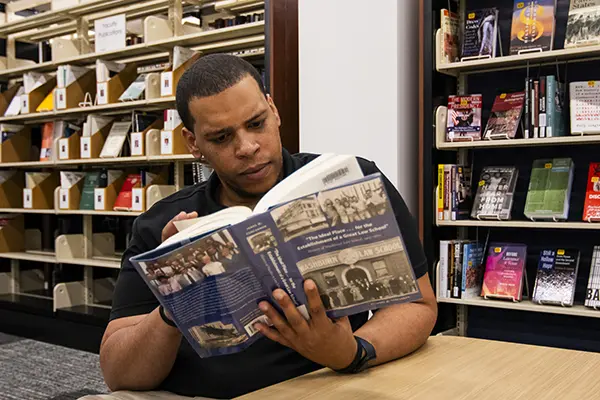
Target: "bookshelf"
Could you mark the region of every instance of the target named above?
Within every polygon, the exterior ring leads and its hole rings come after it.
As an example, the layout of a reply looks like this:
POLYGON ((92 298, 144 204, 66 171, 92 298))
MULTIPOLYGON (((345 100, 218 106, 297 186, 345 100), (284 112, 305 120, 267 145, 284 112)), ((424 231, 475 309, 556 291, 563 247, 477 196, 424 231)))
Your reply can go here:
MULTIPOLYGON (((523 77, 557 74, 567 82, 600 79, 595 72, 600 58, 600 45, 564 49, 562 43, 564 39, 568 1, 558 5, 566 12, 558 14, 553 50, 508 56, 511 20, 514 2, 506 0, 479 2, 468 0, 452 2, 431 0, 421 2, 424 39, 421 46, 421 60, 425 72, 420 76, 423 89, 420 162, 423 169, 420 188, 423 206, 418 217, 427 257, 437 266, 440 240, 463 239, 504 242, 524 243, 528 245, 526 267, 529 295, 519 302, 485 299, 481 297, 468 299, 438 297, 440 313, 437 329, 445 333, 513 341, 524 341, 585 349, 599 349, 599 342, 579 344, 577 339, 569 336, 574 330, 580 339, 591 331, 600 317, 600 311, 583 306, 589 270, 591 249, 595 243, 595 232, 600 226, 581 220, 587 167, 594 160, 600 143, 600 135, 570 135, 547 138, 482 140, 446 142, 447 99, 450 94, 463 95, 481 93, 484 99, 481 127, 485 127, 494 98, 499 93, 523 90, 523 77), (437 164, 460 164, 473 166, 473 184, 478 182, 480 169, 485 166, 518 166, 519 176, 511 220, 502 221, 466 219, 462 220, 437 220, 437 164), (445 63, 441 61, 442 38, 440 26, 440 10, 456 5, 459 18, 468 10, 497 6, 503 55, 499 53, 493 58, 445 63), (575 159, 576 166, 569 218, 565 221, 532 221, 525 218, 523 210, 533 159, 568 157, 575 159), (536 274, 539 248, 576 248, 581 250, 574 307, 565 307, 535 304, 530 299, 536 274), (536 327, 528 330, 525 322, 530 319, 536 321, 536 327)), ((431 272, 436 294, 439 283, 439 269, 435 266, 431 272)), ((567 128, 571 118, 567 108, 565 112, 567 128)))
MULTIPOLYGON (((10 68, 0 69, 0 81, 19 84, 25 72, 54 73, 61 65, 74 65, 93 68, 97 59, 141 66, 173 61, 174 46, 183 46, 204 55, 224 52, 233 53, 264 69, 267 89, 278 103, 280 113, 288 115, 283 140, 289 151, 296 152, 298 147, 297 104, 284 100, 284 96, 297 97, 297 83, 287 78, 297 70, 297 63, 288 54, 297 51, 297 36, 274 33, 282 25, 297 18, 297 1, 281 0, 276 7, 272 1, 240 0, 194 1, 180 0, 155 0, 144 2, 129 0, 89 0, 68 8, 48 12, 51 0, 38 0, 39 14, 0 25, 0 36, 6 39, 6 57, 10 68), (94 36, 90 35, 95 20, 124 13, 128 21, 159 14, 167 17, 170 33, 142 43, 130 44, 122 49, 94 52, 94 36), (80 37, 74 42, 79 52, 56 59, 41 59, 37 62, 16 66, 15 42, 40 43, 75 33, 80 37), (199 31, 183 29, 182 12, 189 13, 191 9, 200 11, 207 21, 215 15, 224 18, 233 18, 245 13, 265 13, 262 21, 199 31)), ((0 208, 0 213, 21 214, 41 231, 45 241, 44 249, 51 248, 46 236, 53 225, 66 221, 83 236, 83 257, 58 258, 53 250, 0 253, 0 319, 11 321, 18 336, 20 326, 30 327, 32 315, 42 315, 56 321, 66 320, 99 325, 96 337, 88 339, 75 338, 73 345, 96 351, 110 310, 111 291, 120 267, 120 256, 96 257, 91 243, 94 235, 107 224, 120 224, 128 227, 141 212, 81 210, 58 210, 56 191, 53 209, 0 208), (35 272, 43 271, 47 265, 67 265, 83 274, 78 280, 60 282, 54 287, 53 295, 41 294, 45 284, 35 272)), ((191 154, 162 154, 146 150, 145 155, 110 158, 70 159, 65 160, 0 162, 0 170, 37 171, 88 171, 95 168, 116 168, 121 169, 167 165, 169 169, 169 186, 178 190, 191 183, 189 165, 196 160, 191 154)), ((123 116, 134 111, 160 111, 175 107, 175 96, 169 96, 101 105, 89 105, 59 110, 0 117, 0 123, 34 126, 49 121, 71 121, 91 114, 123 116)), ((18 10, 29 0, 18 0, 7 5, 7 14, 18 10)), ((36 331, 51 332, 39 324, 36 331)), ((63 340, 60 336, 50 340, 63 340)), ((40 319, 40 324, 49 321, 40 319)))

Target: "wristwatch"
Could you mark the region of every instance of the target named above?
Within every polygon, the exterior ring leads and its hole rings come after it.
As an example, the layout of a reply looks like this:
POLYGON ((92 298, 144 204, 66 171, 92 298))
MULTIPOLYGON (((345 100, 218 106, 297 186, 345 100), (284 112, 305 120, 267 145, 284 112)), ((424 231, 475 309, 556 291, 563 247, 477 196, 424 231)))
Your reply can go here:
POLYGON ((369 361, 376 358, 376 352, 374 347, 371 343, 364 339, 355 335, 354 337, 357 343, 357 351, 354 359, 350 365, 342 369, 334 371, 341 373, 356 373, 360 372, 366 368, 369 361))
POLYGON ((159 307, 159 314, 164 322, 168 325, 172 326, 173 327, 177 327, 177 326, 174 321, 171 320, 166 314, 163 306, 161 304, 159 307))

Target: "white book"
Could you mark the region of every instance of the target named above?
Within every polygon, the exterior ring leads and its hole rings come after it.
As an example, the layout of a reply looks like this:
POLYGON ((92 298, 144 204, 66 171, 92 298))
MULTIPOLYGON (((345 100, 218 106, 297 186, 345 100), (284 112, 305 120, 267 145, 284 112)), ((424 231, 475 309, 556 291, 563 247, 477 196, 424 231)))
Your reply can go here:
POLYGON ((64 88, 69 86, 80 78, 88 72, 90 71, 90 69, 78 66, 70 65, 66 65, 64 68, 64 88))
POLYGON ((91 114, 87 118, 86 122, 84 126, 83 136, 91 136, 99 131, 112 122, 113 118, 105 116, 102 116, 91 114))
POLYGON ((179 46, 175 46, 173 50, 173 70, 175 70, 187 61, 193 57, 196 52, 191 49, 179 46))
POLYGON ((570 105, 571 134, 600 134, 600 81, 582 81, 580 82, 573 82, 569 83, 570 105))
POLYGON ((17 92, 13 98, 12 98, 10 103, 8 107, 5 112, 4 116, 15 116, 20 114, 21 110, 21 95, 25 94, 24 88, 22 85, 17 91, 17 92))
POLYGON ((122 150, 124 144, 127 138, 129 130, 130 130, 132 123, 131 121, 126 121, 124 122, 116 122, 112 125, 111 129, 100 154, 100 158, 111 158, 118 157, 122 150))
POLYGON ((173 130, 182 123, 182 121, 177 111, 178 110, 171 109, 167 111, 167 119, 164 124, 164 130, 168 131, 172 131, 173 130))
POLYGON ((231 224, 235 224, 247 219, 251 216, 268 211, 273 205, 280 204, 329 188, 351 182, 364 176, 356 157, 347 155, 337 155, 328 153, 322 155, 296 171, 267 192, 252 210, 247 207, 231 207, 205 217, 180 221, 175 223, 179 232, 164 242, 161 247, 190 237, 208 232, 231 224))
POLYGON ((119 101, 126 101, 139 100, 143 97, 145 89, 146 83, 146 74, 142 74, 137 77, 135 81, 130 84, 129 86, 122 94, 119 98, 119 101))
POLYGON ((62 171, 60 173, 60 184, 62 189, 68 189, 75 185, 81 180, 85 178, 85 172, 62 171))
POLYGON ((114 72, 118 73, 122 71, 126 66, 126 64, 118 63, 110 61, 100 60, 96 60, 96 82, 107 82, 110 78, 110 72, 114 72))
POLYGON ((46 83, 48 79, 46 75, 36 72, 28 72, 23 75, 23 79, 24 91, 27 94, 31 93, 32 91, 46 83))

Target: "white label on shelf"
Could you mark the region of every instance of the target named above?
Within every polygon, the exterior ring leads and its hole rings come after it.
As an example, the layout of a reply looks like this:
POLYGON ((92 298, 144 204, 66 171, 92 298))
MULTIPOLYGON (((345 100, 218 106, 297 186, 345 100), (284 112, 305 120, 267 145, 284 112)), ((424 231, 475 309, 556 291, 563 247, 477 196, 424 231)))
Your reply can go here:
POLYGON ((103 105, 108 104, 108 83, 106 82, 98 82, 97 85, 97 104, 99 105, 103 105))
POLYGON ((169 155, 173 154, 173 132, 171 131, 161 131, 161 154, 164 155, 169 155))
POLYGON ((23 207, 26 208, 32 208, 32 189, 23 189, 23 207))
POLYGON ((99 53, 107 51, 121 49, 126 47, 126 19, 125 14, 121 14, 101 19, 95 20, 94 24, 95 36, 95 52, 99 53))
POLYGON ((160 92, 162 97, 168 96, 172 96, 173 94, 173 74, 172 70, 167 72, 162 72, 161 75, 161 88, 160 92))
POLYGON ((81 137, 80 148, 80 156, 82 159, 85 158, 91 158, 91 137, 81 137))
POLYGON ((69 189, 65 189, 61 188, 59 191, 59 205, 60 209, 69 209, 69 189))
POLYGON ((133 132, 135 133, 131 133, 131 155, 134 156, 140 156, 144 155, 144 150, 143 133, 141 132, 133 132))
POLYGON ((143 189, 141 188, 133 188, 132 191, 132 210, 135 211, 143 211, 143 189))
POLYGON ((66 95, 66 88, 56 88, 55 91, 54 95, 56 104, 56 109, 60 110, 61 109, 65 109, 67 108, 66 95))
POLYGON ((95 210, 105 210, 105 189, 103 188, 95 188, 94 191, 94 206, 95 210))
POLYGON ((67 138, 61 138, 63 139, 59 139, 59 159, 61 160, 65 160, 69 159, 69 142, 67 138))
POLYGON ((29 113, 29 96, 28 94, 25 94, 21 95, 21 113, 25 113, 23 114, 29 113))

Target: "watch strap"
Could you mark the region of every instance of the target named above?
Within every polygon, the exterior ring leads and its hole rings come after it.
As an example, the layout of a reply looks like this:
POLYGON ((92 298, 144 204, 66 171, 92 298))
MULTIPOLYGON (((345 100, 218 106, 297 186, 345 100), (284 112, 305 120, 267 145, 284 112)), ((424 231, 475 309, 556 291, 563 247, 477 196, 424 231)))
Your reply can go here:
POLYGON ((168 325, 173 327, 177 327, 177 326, 166 314, 163 305, 160 305, 159 308, 159 313, 163 321, 168 325))
POLYGON ((375 358, 376 354, 374 346, 366 340, 355 335, 354 337, 357 343, 357 351, 355 357, 350 365, 342 369, 334 370, 339 373, 355 373, 359 372, 363 370, 367 367, 369 361, 375 358))

